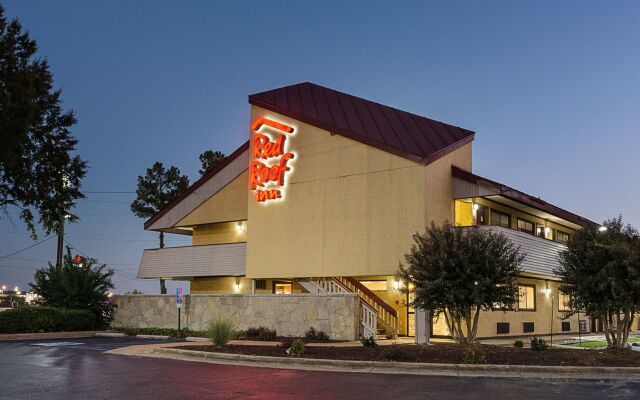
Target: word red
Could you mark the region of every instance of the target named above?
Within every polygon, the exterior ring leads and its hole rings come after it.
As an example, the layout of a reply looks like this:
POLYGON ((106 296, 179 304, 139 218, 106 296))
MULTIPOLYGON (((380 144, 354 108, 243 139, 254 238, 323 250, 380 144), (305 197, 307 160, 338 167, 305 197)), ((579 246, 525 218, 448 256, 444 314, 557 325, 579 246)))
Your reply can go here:
MULTIPOLYGON (((294 154, 289 152, 285 152, 285 145, 286 137, 282 132, 274 142, 270 137, 260 133, 255 133, 253 140, 252 154, 254 159, 250 164, 249 171, 249 186, 250 190, 256 190, 256 201, 263 202, 282 198, 282 193, 281 189, 285 183, 285 175, 291 168, 286 164, 289 160, 294 158, 294 154), (278 157, 280 157, 276 164, 268 165, 260 160, 266 160, 278 157), (265 185, 271 183, 268 188, 262 189, 265 185)), ((293 128, 262 117, 259 117, 252 125, 252 130, 257 131, 263 125, 288 133, 293 133, 293 128)))

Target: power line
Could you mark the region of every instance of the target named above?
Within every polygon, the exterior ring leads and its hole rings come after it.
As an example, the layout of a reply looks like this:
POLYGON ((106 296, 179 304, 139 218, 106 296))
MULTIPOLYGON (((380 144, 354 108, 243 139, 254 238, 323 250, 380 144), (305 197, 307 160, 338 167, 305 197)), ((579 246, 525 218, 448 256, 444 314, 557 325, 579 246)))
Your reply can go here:
POLYGON ((137 192, 133 191, 85 191, 82 193, 95 194, 134 194, 137 192))
POLYGON ((50 236, 38 242, 20 250, 1 256, 0 255, 0 259, 4 259, 4 258, 12 256, 20 253, 32 248, 49 240, 55 236, 50 236))

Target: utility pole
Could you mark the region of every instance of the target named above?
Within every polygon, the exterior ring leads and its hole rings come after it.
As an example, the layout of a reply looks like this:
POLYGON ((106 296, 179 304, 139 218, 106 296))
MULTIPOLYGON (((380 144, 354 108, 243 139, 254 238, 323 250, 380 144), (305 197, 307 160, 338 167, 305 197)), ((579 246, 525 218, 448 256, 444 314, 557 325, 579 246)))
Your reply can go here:
POLYGON ((58 231, 57 251, 56 264, 56 268, 59 272, 62 266, 63 251, 64 237, 64 221, 65 219, 63 215, 61 219, 60 217, 60 225, 58 231))

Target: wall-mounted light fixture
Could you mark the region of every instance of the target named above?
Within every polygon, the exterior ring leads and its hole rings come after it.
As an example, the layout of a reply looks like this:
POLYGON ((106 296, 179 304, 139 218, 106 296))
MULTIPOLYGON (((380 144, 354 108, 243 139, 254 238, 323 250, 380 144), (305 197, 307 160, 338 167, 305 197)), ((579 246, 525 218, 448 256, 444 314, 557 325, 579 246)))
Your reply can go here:
POLYGON ((551 288, 549 288, 548 283, 549 282, 546 282, 546 286, 544 290, 545 295, 548 297, 551 293, 551 288))
POLYGON ((607 231, 607 227, 605 226, 601 226, 597 229, 601 232, 603 232, 607 231))
POLYGON ((393 284, 393 288, 394 290, 398 290, 400 288, 400 284, 399 280, 395 279, 394 278, 393 284))
POLYGON ((477 203, 473 203, 472 207, 474 212, 478 210, 479 209, 479 205, 477 203))
POLYGON ((244 226, 243 222, 239 221, 236 225, 236 231, 237 233, 241 233, 245 230, 245 226, 244 226))
POLYGON ((240 289, 240 283, 239 279, 236 279, 236 280, 233 286, 235 291, 239 291, 240 289))

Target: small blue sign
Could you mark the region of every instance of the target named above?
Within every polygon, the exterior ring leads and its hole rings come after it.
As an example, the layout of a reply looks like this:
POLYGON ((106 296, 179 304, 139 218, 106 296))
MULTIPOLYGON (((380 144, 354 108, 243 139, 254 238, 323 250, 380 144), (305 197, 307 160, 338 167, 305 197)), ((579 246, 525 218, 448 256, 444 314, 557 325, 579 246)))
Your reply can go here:
POLYGON ((177 288, 176 291, 176 304, 178 308, 181 308, 183 303, 183 289, 181 288, 177 288))

